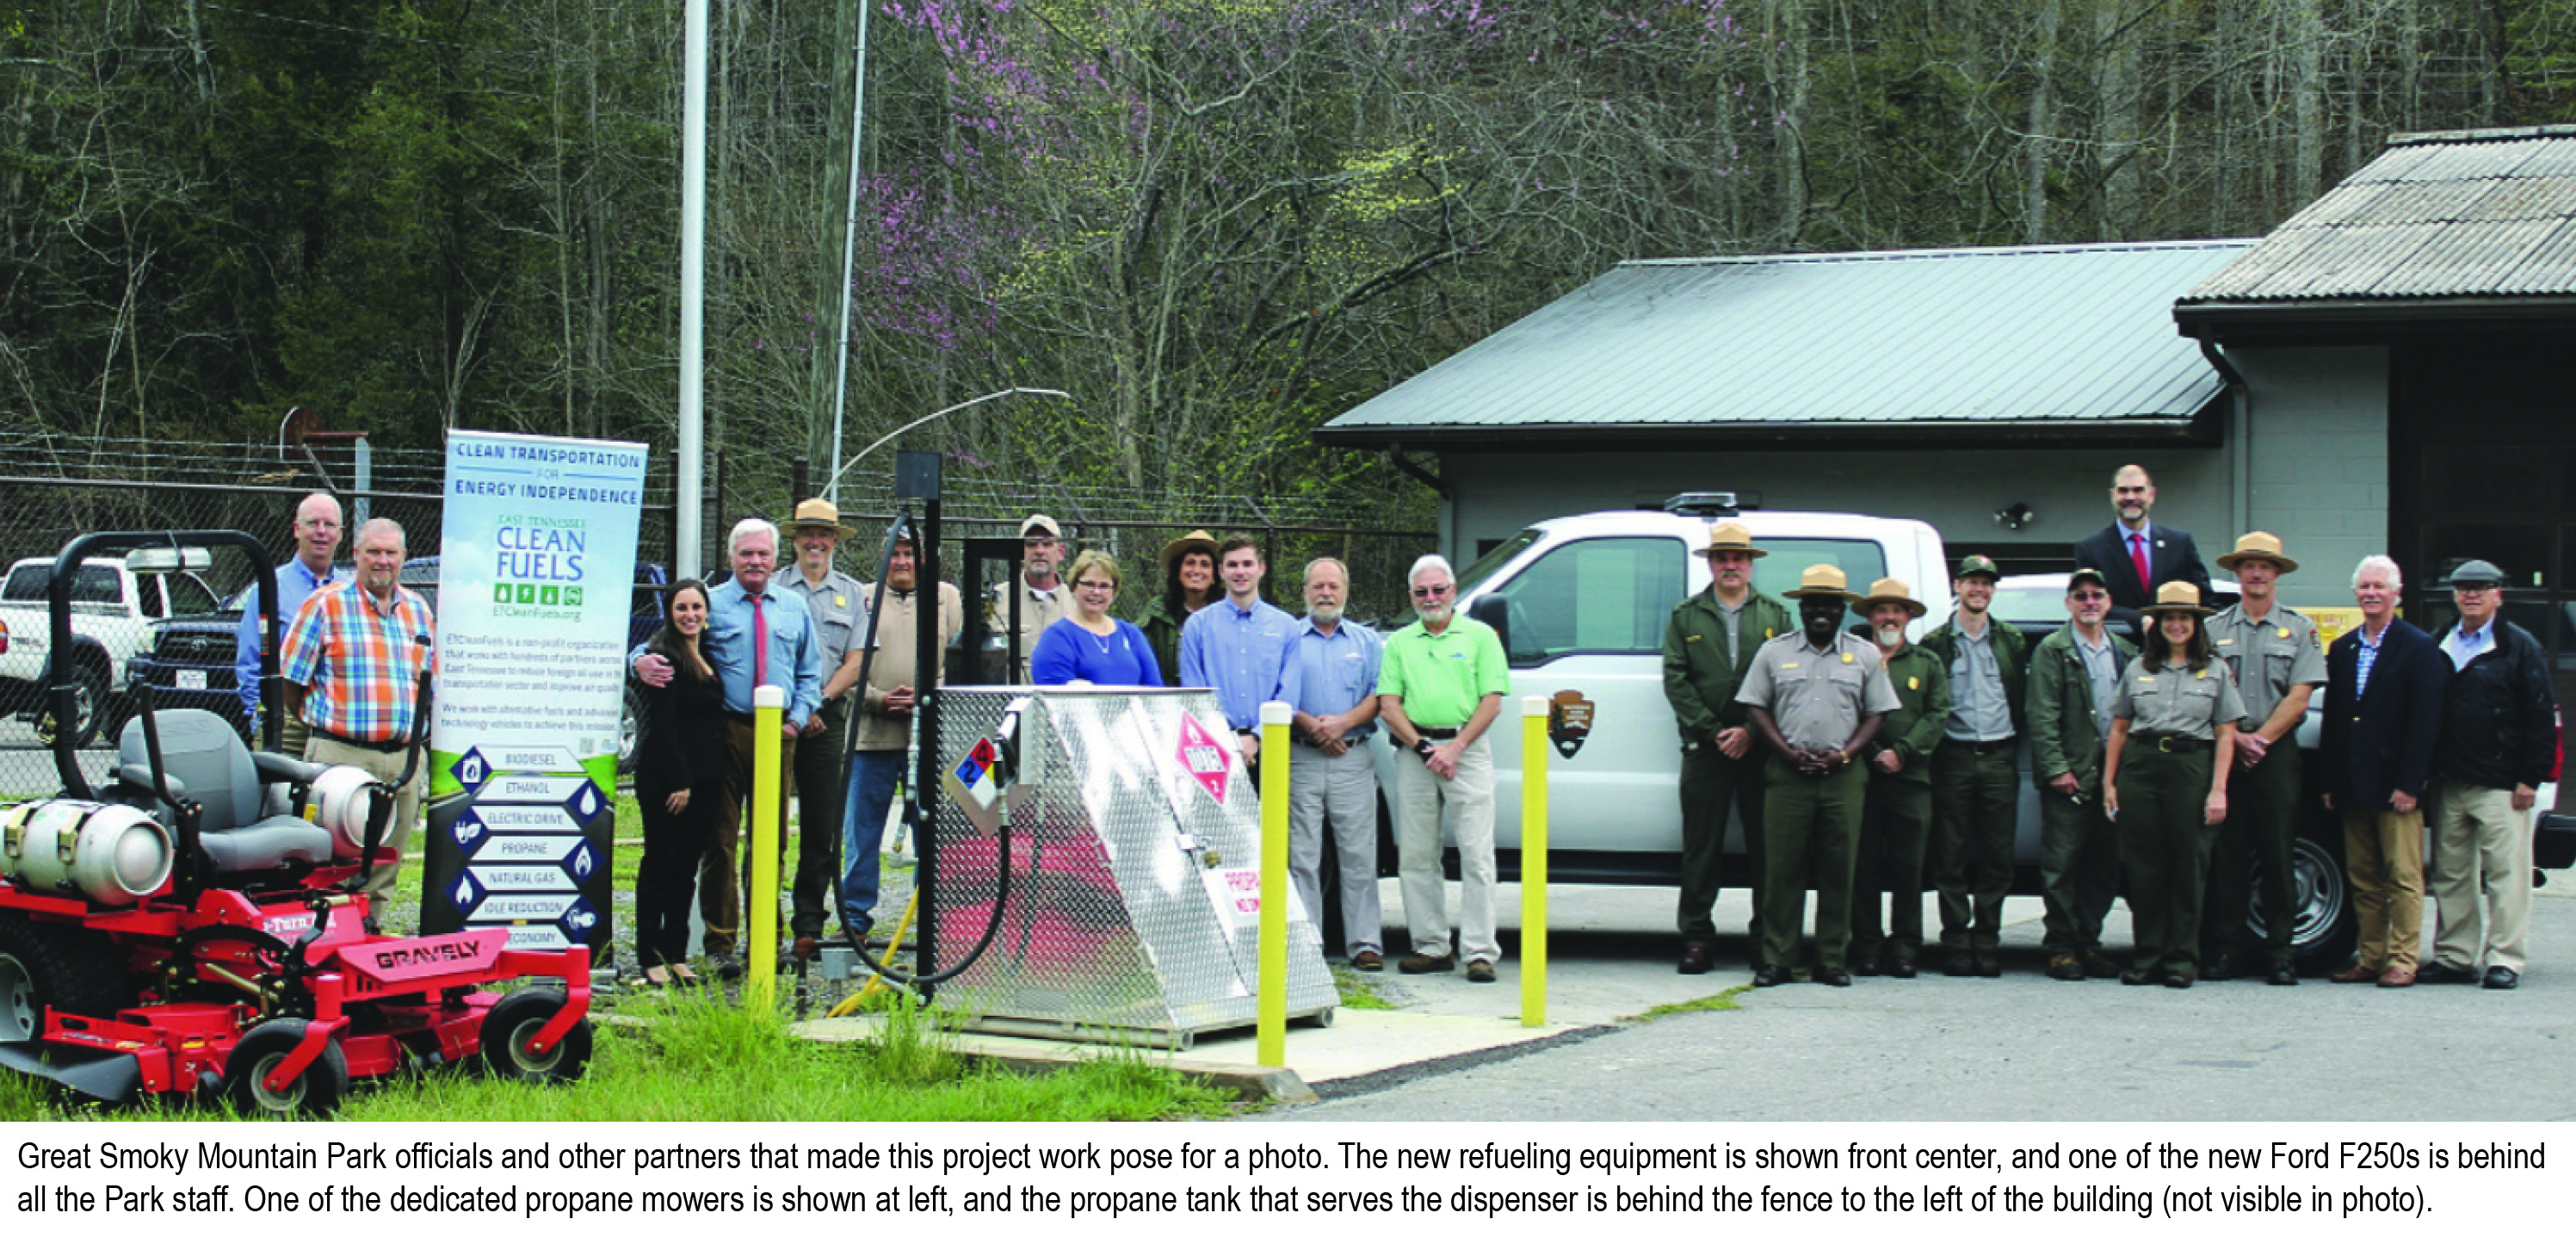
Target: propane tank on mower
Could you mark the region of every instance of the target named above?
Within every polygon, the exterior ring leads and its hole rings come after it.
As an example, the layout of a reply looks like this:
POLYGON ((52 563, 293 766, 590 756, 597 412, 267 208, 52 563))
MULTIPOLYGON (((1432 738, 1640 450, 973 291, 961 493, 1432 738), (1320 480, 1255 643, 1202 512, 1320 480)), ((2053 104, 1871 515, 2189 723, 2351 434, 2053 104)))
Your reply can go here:
POLYGON ((374 776, 364 769, 347 765, 331 767, 314 779, 307 792, 303 818, 327 830, 331 837, 335 856, 352 859, 363 854, 372 796, 378 791, 374 776))
POLYGON ((174 866, 173 843, 166 828, 143 810, 125 804, 66 799, 25 803, 0 813, 0 876, 37 892, 75 894, 104 906, 123 906, 159 892, 168 885, 174 866))

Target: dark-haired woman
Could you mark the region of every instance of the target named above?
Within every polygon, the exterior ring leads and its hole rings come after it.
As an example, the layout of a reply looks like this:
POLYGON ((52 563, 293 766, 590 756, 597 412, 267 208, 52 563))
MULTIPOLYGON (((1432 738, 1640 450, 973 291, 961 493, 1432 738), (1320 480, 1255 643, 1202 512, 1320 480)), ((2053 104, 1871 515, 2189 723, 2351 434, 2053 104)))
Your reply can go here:
POLYGON ((1159 554, 1166 576, 1162 599, 1136 622, 1151 645, 1161 676, 1177 684, 1179 640, 1184 622, 1197 611, 1217 599, 1217 540, 1205 530, 1195 530, 1167 544, 1159 554))
POLYGON ((635 793, 643 817, 644 847, 636 888, 636 949, 647 987, 695 986, 700 978, 687 964, 689 919, 698 868, 720 806, 724 763, 722 686, 700 649, 710 610, 707 586, 697 579, 682 579, 669 594, 669 620, 646 647, 671 663, 674 675, 669 685, 645 690, 648 700, 635 773, 635 793))
POLYGON ((2124 671, 2115 697, 2103 779, 2104 804, 2118 828, 2137 955, 2122 983, 2187 988, 2196 980, 2202 899, 2215 835, 2227 815, 2227 783, 2236 729, 2246 711, 2225 663, 2217 658, 2202 621, 2214 610, 2201 604, 2198 587, 2180 580, 2163 585, 2141 617, 2150 637, 2124 671))

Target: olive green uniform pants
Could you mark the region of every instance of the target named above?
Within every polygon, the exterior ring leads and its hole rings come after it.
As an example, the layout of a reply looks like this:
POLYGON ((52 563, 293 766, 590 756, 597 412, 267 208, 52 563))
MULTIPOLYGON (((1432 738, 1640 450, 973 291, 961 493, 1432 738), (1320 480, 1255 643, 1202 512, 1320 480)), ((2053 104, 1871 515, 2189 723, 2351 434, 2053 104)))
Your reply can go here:
POLYGON ((2132 739, 2127 745, 2118 778, 2118 826, 2132 917, 2137 969, 2189 977, 2198 975, 2201 916, 2215 829, 2204 822, 2214 766, 2214 748, 2168 752, 2158 749, 2156 737, 2132 739))
POLYGON ((1986 744, 1945 739, 1935 753, 1932 768, 1936 818, 1934 882, 1938 894, 1942 945, 1950 951, 1992 955, 1998 949, 2002 906, 2011 886, 2020 781, 2017 760, 2019 737, 1986 744))
POLYGON ((1840 967, 1849 951, 1854 864, 1867 784, 1863 768, 1855 764, 1821 777, 1803 774, 1776 757, 1767 760, 1763 817, 1766 846, 1760 963, 1793 967, 1805 918, 1805 892, 1812 887, 1816 893, 1816 935, 1820 964, 1840 967))
POLYGON ((1725 833, 1730 810, 1740 817, 1745 835, 1754 905, 1753 932, 1758 943, 1763 892, 1764 766, 1773 757, 1758 744, 1742 759, 1729 759, 1711 743, 1683 753, 1679 784, 1682 822, 1682 867, 1676 927, 1686 945, 1714 945, 1716 935, 1712 913, 1721 888, 1725 833))
POLYGON ((1872 773, 1868 777, 1854 881, 1855 914, 1849 956, 1855 965, 1865 958, 1913 960, 1923 944, 1923 877, 1933 819, 1933 797, 1931 784, 1872 773), (1886 900, 1884 930, 1881 925, 1881 896, 1886 900))

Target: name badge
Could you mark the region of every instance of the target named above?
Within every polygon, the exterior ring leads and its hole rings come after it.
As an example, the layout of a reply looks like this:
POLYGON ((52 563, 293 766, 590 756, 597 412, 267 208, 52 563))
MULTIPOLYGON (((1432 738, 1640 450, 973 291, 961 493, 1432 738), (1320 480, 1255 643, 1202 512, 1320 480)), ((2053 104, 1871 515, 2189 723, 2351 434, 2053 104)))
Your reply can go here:
POLYGON ((2217 639, 2214 644, 2219 647, 2228 647, 2235 644, 2235 640, 2232 638, 2217 639))
POLYGON ((1794 662, 1784 662, 1779 665, 1781 670, 1796 670, 1801 664, 1794 662))

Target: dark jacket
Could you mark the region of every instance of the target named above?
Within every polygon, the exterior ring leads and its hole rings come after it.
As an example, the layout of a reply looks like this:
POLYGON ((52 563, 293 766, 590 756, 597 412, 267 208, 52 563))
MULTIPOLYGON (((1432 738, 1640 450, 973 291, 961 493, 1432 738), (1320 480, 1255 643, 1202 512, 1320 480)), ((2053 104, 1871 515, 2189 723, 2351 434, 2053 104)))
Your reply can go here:
POLYGON ((1871 780, 1892 779, 1928 785, 1930 780, 1929 760, 1939 745, 1951 708, 1946 666, 1918 645, 1885 659, 1886 670, 1901 706, 1886 714, 1870 746, 1870 756, 1889 749, 1897 750, 1902 766, 1891 777, 1872 768, 1871 780))
MULTIPOLYGON (((2042 786, 2064 774, 2076 775, 2081 793, 2097 794, 2105 746, 2095 718, 2095 703, 2090 677, 2077 653, 2072 625, 2062 627, 2043 638, 2033 653, 2027 711, 2033 779, 2042 786)), ((2122 671, 2139 654, 2138 648, 2122 637, 2110 636, 2122 671)))
POLYGON ((2125 536, 2116 523, 2074 543, 2075 567, 2096 569, 2103 572, 2119 623, 2136 626, 2140 609, 2155 602, 2155 588, 2166 582, 2185 579, 2200 589, 2205 603, 2212 580, 2190 533, 2150 520, 2149 555, 2151 582, 2141 589, 2125 536))
MULTIPOLYGON (((2005 697, 2017 735, 2028 730, 2025 711, 2030 643, 2018 628, 1989 616, 1986 638, 1995 656, 2005 689, 2005 697)), ((1954 615, 1922 639, 1920 646, 1938 658, 1946 671, 1956 668, 1961 635, 1954 615)), ((1954 686, 1951 696, 1954 709, 1961 698, 1954 686)))
POLYGON ((2435 773, 2441 780, 2497 789, 2539 785, 2552 768, 2556 749, 2555 703, 2543 648, 2530 633, 2498 618, 2495 628, 2495 646, 2448 679, 2442 729, 2436 750, 2435 773))
POLYGON ((724 727, 728 717, 724 707, 721 680, 711 677, 701 682, 683 663, 674 660, 672 682, 659 688, 645 688, 647 699, 635 772, 637 796, 661 797, 678 791, 713 785, 725 776, 724 727))
POLYGON ((2392 811, 2392 791, 2402 791, 2422 799, 2432 767, 2450 666, 2430 635, 2402 620, 2394 620, 2384 636, 2367 693, 2355 693, 2362 628, 2357 627, 2335 639, 2328 653, 2328 691, 2320 746, 2325 765, 2324 789, 2338 808, 2392 811))
POLYGON ((1793 631, 1795 620, 1786 603, 1754 590, 1739 617, 1740 638, 1731 664, 1722 640, 1727 622, 1712 585, 1677 604, 1671 614, 1663 644, 1664 687, 1684 742, 1709 742, 1722 730, 1745 726, 1747 715, 1735 698, 1759 648, 1769 639, 1793 631))

